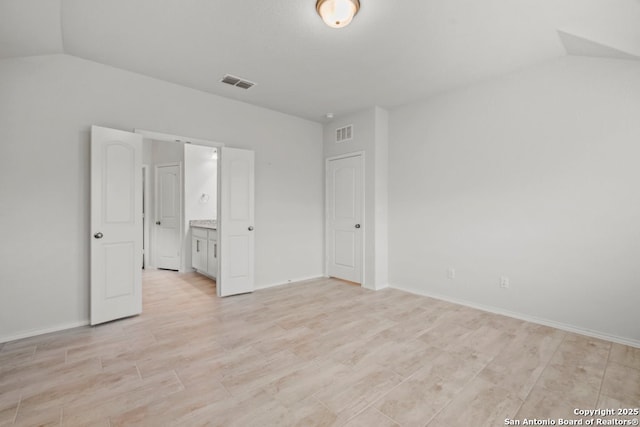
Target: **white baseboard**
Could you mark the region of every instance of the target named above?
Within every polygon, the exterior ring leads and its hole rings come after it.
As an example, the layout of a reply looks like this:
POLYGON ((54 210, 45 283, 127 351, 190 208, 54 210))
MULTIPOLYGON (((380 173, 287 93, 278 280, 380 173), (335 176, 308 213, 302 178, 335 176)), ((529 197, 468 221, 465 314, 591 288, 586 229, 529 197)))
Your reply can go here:
POLYGON ((0 343, 3 343, 36 336, 60 331, 84 326, 89 325, 89 320, 82 320, 84 321, 73 322, 65 324, 62 324, 47 328, 30 330, 11 335, 3 336, 0 337, 0 343))
POLYGON ((476 303, 461 299, 454 298, 437 294, 409 288, 397 285, 388 285, 392 288, 414 294, 428 297, 492 313, 554 328, 565 331, 587 336, 638 348, 640 348, 640 341, 629 338, 621 337, 598 331, 582 328, 578 326, 536 317, 499 308, 476 303))
POLYGON ((384 284, 376 285, 375 290, 377 291, 390 288, 391 286, 387 283, 384 284))
POLYGON ((390 288, 389 284, 387 283, 383 284, 378 284, 373 286, 369 286, 365 284, 360 286, 366 289, 373 291, 379 291, 381 290, 390 288))
POLYGON ((313 280, 322 279, 326 277, 322 275, 317 275, 319 276, 313 276, 293 279, 286 281, 288 282, 283 283, 281 282, 263 285, 259 285, 255 287, 255 290, 267 289, 270 288, 275 287, 302 282, 313 280))

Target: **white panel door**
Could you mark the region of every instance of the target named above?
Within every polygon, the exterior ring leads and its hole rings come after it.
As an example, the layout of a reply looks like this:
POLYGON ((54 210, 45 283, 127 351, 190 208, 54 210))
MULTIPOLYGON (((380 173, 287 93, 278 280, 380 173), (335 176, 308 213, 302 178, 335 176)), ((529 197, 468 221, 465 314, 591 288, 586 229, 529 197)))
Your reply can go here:
POLYGON ((160 269, 179 270, 181 257, 181 212, 182 188, 181 169, 179 164, 156 166, 156 181, 155 240, 154 248, 155 254, 155 267, 160 269))
POLYGON ((327 275, 358 283, 362 283, 362 244, 363 192, 362 159, 360 155, 351 157, 329 160, 327 167, 327 275))
POLYGON ((250 292, 254 291, 254 151, 223 147, 220 151, 220 209, 218 221, 218 238, 219 266, 217 279, 217 292, 219 296, 228 296, 250 292))
POLYGON ((91 139, 91 296, 90 323, 93 325, 141 313, 142 309, 141 281, 142 231, 142 135, 111 129, 92 126, 91 139))

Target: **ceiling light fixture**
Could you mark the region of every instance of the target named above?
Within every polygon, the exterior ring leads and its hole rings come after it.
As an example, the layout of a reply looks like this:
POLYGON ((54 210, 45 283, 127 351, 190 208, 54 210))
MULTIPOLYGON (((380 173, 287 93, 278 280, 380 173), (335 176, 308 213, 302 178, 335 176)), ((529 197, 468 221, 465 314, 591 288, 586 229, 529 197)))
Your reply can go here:
POLYGON ((350 24, 353 18, 358 12, 360 8, 360 0, 317 0, 316 9, 319 14, 327 25, 333 28, 343 28, 350 24))

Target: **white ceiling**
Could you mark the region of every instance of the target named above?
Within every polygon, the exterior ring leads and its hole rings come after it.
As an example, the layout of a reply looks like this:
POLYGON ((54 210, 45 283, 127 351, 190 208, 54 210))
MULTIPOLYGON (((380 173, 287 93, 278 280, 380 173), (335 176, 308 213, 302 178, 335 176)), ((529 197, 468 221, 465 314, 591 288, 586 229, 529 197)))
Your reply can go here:
POLYGON ((339 114, 364 109, 375 105, 390 108, 450 89, 568 54, 587 54, 608 48, 630 59, 640 57, 640 0, 361 0, 361 11, 349 27, 337 30, 326 27, 316 13, 314 0, 0 0, 0 58, 57 53, 65 53, 193 88, 318 121, 328 112, 339 114), (222 84, 218 81, 227 72, 258 83, 247 91, 222 84))

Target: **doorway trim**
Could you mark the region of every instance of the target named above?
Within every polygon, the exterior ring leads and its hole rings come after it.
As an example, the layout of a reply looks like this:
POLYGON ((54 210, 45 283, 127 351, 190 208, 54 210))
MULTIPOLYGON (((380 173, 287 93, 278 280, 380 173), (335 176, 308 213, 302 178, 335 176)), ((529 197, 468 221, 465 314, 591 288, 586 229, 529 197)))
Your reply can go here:
POLYGON ((142 135, 144 139, 182 143, 201 145, 211 147, 220 147, 225 146, 225 144, 203 139, 164 133, 136 128, 134 132, 142 135))
POLYGON ((366 232, 367 228, 366 219, 366 203, 365 158, 365 151, 360 150, 329 157, 325 158, 325 216, 324 261, 324 276, 329 278, 329 214, 328 210, 329 204, 329 166, 331 161, 355 157, 360 157, 362 169, 361 167, 362 192, 361 196, 362 222, 364 230, 361 237, 362 239, 360 254, 360 273, 361 281, 360 286, 365 287, 366 278, 365 273, 366 270, 365 265, 366 232))
POLYGON ((147 164, 143 164, 142 168, 143 178, 143 269, 146 269, 150 267, 150 232, 149 215, 151 207, 150 204, 150 166, 147 164))
MULTIPOLYGON (((224 147, 225 143, 216 142, 211 140, 180 135, 171 134, 138 128, 134 128, 133 132, 143 136, 143 145, 150 141, 162 141, 186 144, 190 144, 216 148, 224 147)), ((188 236, 190 227, 185 218, 184 205, 184 200, 181 203, 183 209, 182 214, 182 252, 180 264, 180 272, 187 272, 192 271, 191 266, 187 264, 185 257, 185 253, 189 249, 185 246, 190 244, 190 242, 185 242, 185 236, 188 236)), ((219 166, 218 169, 217 190, 219 195, 220 185, 219 166)), ((182 179, 184 185, 184 167, 182 167, 182 179)), ((218 207, 221 201, 217 199, 218 207)), ((181 195, 184 198, 184 190, 181 195)))

